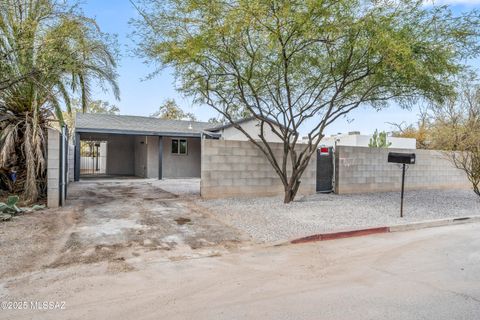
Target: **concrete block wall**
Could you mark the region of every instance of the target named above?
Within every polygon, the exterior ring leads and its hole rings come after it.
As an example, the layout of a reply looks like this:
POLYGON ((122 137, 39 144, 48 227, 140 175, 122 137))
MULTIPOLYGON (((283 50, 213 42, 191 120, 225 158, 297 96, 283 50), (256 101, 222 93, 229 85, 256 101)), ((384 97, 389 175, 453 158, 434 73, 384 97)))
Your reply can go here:
POLYGON ((59 207, 60 197, 60 192, 59 188, 60 178, 60 132, 54 129, 48 129, 47 138, 47 206, 50 208, 55 208, 59 207))
POLYGON ((68 182, 73 182, 74 180, 74 166, 75 150, 75 146, 73 145, 68 145, 68 182))
POLYGON ((337 146, 335 156, 336 167, 335 190, 338 194, 373 192, 394 191, 400 190, 401 184, 401 165, 387 162, 389 152, 416 153, 416 164, 409 166, 406 175, 405 190, 437 189, 465 189, 472 188, 464 172, 454 167, 443 152, 430 150, 393 149, 341 146, 337 146))
MULTIPOLYGON (((201 168, 201 196, 206 199, 217 198, 252 196, 272 196, 284 194, 283 184, 264 154, 254 145, 248 141, 213 140, 205 139, 202 143, 201 168)), ((315 193, 316 187, 316 154, 311 159, 309 164, 302 177, 302 182, 299 190, 299 194, 311 194, 315 193)), ((282 160, 281 155, 283 151, 283 144, 279 143, 270 143, 270 146, 277 155, 277 159, 282 160)))

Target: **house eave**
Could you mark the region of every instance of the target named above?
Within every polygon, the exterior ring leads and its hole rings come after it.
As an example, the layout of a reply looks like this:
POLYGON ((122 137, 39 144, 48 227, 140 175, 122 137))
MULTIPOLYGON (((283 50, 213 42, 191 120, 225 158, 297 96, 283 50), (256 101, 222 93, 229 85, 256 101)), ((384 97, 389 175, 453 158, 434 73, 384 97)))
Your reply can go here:
POLYGON ((161 136, 182 137, 201 137, 201 132, 179 132, 157 131, 148 131, 132 130, 110 129, 86 128, 76 128, 75 132, 79 134, 86 133, 112 134, 127 135, 151 136, 161 136))

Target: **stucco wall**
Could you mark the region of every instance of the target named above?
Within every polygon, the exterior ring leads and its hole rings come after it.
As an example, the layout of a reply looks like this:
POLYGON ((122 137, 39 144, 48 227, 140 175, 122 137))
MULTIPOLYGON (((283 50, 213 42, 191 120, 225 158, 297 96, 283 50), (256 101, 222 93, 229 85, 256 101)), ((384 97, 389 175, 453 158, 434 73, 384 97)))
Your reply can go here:
MULTIPOLYGON (((159 164, 159 136, 140 136, 92 133, 81 133, 81 140, 94 140, 107 142, 107 152, 106 173, 109 175, 129 175, 148 178, 158 178, 159 164)), ((186 155, 173 155, 171 152, 171 138, 163 136, 163 178, 181 178, 200 177, 200 171, 201 151, 200 138, 187 138, 188 151, 186 155)))
POLYGON ((158 178, 159 162, 159 137, 157 136, 148 136, 147 139, 147 177, 150 178, 158 178))
POLYGON ((135 175, 134 158, 135 160, 134 154, 135 146, 134 148, 135 137, 131 136, 123 135, 108 135, 107 140, 107 174, 112 175, 135 175))
POLYGON ((429 150, 391 149, 360 147, 338 146, 336 150, 336 177, 335 186, 336 192, 341 194, 350 193, 393 191, 399 190, 401 186, 401 165, 387 162, 388 152, 401 152, 410 153, 414 152, 416 155, 416 164, 409 166, 406 175, 406 181, 405 186, 406 190, 436 189, 471 188, 465 174, 451 164, 442 152, 429 150))
POLYGON ((80 136, 81 140, 106 141, 107 143, 107 149, 106 172, 109 175, 135 175, 135 163, 134 165, 135 158, 134 154, 135 150, 135 136, 110 134, 96 133, 81 133, 80 136))
MULTIPOLYGON (((266 196, 283 195, 284 191, 282 183, 263 153, 249 141, 206 140, 202 140, 201 186, 201 196, 204 198, 217 198, 247 196, 266 196)), ((311 194, 315 193, 316 185, 316 155, 314 155, 303 175, 299 194, 311 194)), ((281 159, 281 155, 283 150, 283 144, 277 143, 271 143, 270 145, 277 155, 277 159, 281 159)))
POLYGON ((201 147, 200 138, 187 138, 187 155, 172 154, 172 138, 168 137, 163 137, 163 163, 162 168, 163 174, 163 178, 196 178, 200 177, 201 147))
POLYGON ((146 137, 144 136, 137 136, 135 137, 134 146, 134 151, 135 149, 134 156, 135 160, 134 162, 135 172, 135 176, 145 178, 147 175, 147 150, 146 137))

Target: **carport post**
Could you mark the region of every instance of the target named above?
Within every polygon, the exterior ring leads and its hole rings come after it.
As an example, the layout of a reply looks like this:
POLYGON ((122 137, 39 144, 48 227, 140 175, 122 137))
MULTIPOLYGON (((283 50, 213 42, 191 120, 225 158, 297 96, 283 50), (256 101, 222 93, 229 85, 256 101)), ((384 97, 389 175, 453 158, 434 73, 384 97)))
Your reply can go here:
POLYGON ((162 168, 163 164, 163 137, 161 136, 159 136, 159 167, 158 176, 160 181, 163 177, 163 172, 162 168))
POLYGON ((75 133, 75 144, 74 155, 75 153, 74 162, 74 181, 79 181, 80 177, 80 135, 79 133, 75 133))

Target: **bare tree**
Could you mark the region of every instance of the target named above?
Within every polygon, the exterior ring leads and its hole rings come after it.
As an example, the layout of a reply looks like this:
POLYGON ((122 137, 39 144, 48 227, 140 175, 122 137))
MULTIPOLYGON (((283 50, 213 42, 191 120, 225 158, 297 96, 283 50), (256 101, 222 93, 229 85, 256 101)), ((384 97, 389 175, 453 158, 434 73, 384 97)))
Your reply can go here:
POLYGON ((473 191, 480 196, 480 85, 472 85, 470 81, 461 86, 457 98, 448 100, 445 104, 432 105, 431 110, 432 124, 430 130, 430 134, 433 146, 437 149, 446 150, 445 154, 452 162, 456 167, 464 171, 468 179, 472 184, 473 191))

